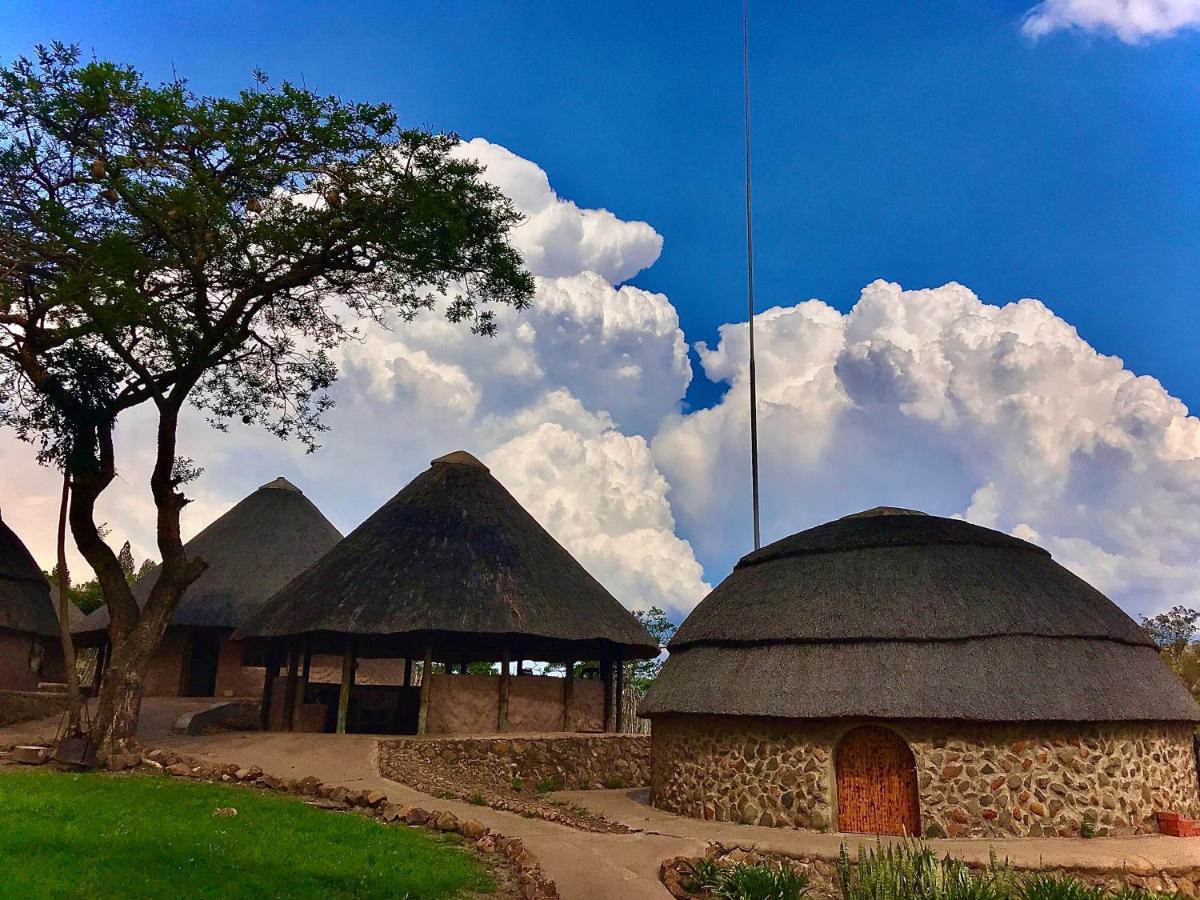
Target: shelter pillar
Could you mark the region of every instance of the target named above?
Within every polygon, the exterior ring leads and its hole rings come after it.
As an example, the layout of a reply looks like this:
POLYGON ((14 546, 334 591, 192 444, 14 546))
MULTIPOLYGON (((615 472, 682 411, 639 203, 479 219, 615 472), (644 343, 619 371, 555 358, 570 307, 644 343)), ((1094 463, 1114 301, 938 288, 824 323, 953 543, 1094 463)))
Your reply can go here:
POLYGON ((420 690, 418 720, 418 734, 425 734, 427 730, 427 725, 432 675, 432 646, 426 645, 422 668, 420 690))
POLYGON ((348 711, 351 689, 354 682, 356 659, 353 646, 353 639, 352 635, 347 635, 343 655, 342 674, 337 716, 336 733, 342 734, 346 733, 348 711))
POLYGON ((625 669, 622 654, 618 652, 615 662, 615 731, 621 733, 624 729, 624 673, 625 669))
POLYGON ((294 724, 294 711, 296 700, 298 677, 299 679, 300 653, 293 648, 288 654, 288 669, 284 695, 283 726, 283 731, 292 731, 294 724))
POLYGON ((409 655, 404 662, 404 669, 403 684, 406 688, 412 686, 413 666, 413 662, 409 655))
POLYGON ((260 707, 260 727, 262 731, 270 730, 270 711, 274 682, 277 671, 277 657, 275 648, 271 647, 266 652, 264 662, 265 678, 260 707))
POLYGON ((503 732, 508 731, 510 676, 510 653, 506 648, 502 656, 499 685, 498 710, 498 731, 503 732))
POLYGON ((604 705, 604 722, 603 731, 608 732, 613 732, 613 702, 612 679, 613 671, 612 660, 608 658, 603 658, 599 661, 601 679, 603 687, 604 705))
POLYGON ((574 684, 573 661, 569 660, 565 664, 565 669, 563 691, 563 732, 569 732, 573 730, 573 708, 574 684))

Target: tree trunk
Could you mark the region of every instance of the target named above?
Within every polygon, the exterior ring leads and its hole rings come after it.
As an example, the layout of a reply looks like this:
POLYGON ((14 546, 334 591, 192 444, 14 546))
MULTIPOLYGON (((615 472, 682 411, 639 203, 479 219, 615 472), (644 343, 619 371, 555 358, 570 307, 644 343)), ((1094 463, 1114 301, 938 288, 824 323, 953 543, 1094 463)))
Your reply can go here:
POLYGON ((139 609, 116 555, 101 536, 95 521, 95 503, 116 475, 111 426, 97 428, 94 436, 95 458, 75 462, 81 471, 74 473, 68 518, 78 549, 94 570, 110 615, 109 633, 111 654, 101 686, 93 733, 101 759, 132 749, 147 669, 161 642, 166 627, 186 588, 205 570, 204 560, 185 557, 180 530, 180 512, 188 501, 177 489, 174 471, 178 409, 159 404, 157 456, 150 484, 157 511, 157 540, 162 559, 160 573, 143 608, 139 609))
POLYGON ((57 533, 57 561, 58 607, 60 632, 64 661, 67 690, 68 735, 73 737, 80 735, 81 713, 81 702, 75 650, 70 628, 69 607, 69 590, 70 578, 67 565, 65 544, 66 538, 66 526, 70 489, 70 475, 64 472, 62 494, 57 533))

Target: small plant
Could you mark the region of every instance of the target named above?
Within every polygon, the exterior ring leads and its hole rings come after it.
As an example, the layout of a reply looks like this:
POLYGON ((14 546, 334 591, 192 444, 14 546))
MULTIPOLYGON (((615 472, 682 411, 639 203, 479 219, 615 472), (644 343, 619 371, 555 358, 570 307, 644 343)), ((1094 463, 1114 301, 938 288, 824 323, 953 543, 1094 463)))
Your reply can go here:
POLYGON ((690 893, 698 893, 711 892, 720 884, 721 874, 721 867, 713 858, 705 857, 687 863, 681 877, 681 885, 690 893))
POLYGON ((513 777, 510 784, 512 790, 519 793, 524 790, 524 783, 520 777, 513 777))
POLYGON ((482 806, 486 804, 486 800, 482 792, 476 791, 470 796, 469 801, 472 805, 482 806))
POLYGON ((681 886, 691 894, 706 895, 724 900, 799 900, 807 896, 808 888, 807 878, 787 865, 766 862, 751 864, 740 862, 724 866, 711 857, 693 860, 682 873, 681 886))
POLYGON ((808 894, 808 882, 806 877, 791 867, 783 864, 760 863, 756 864, 737 863, 720 870, 719 883, 712 893, 722 900, 800 900, 808 894))
POLYGON ((543 780, 537 783, 535 789, 537 793, 542 794, 550 793, 556 791, 561 790, 563 786, 561 779, 555 777, 543 779, 543 780))
POLYGON ((1023 900, 1104 900, 1112 895, 1102 888, 1086 885, 1072 878, 1063 878, 1041 875, 1035 875, 1026 881, 1021 892, 1023 900))
POLYGON ((1089 817, 1085 817, 1081 822, 1080 827, 1080 837, 1082 838, 1089 839, 1095 837, 1095 823, 1093 819, 1089 817))
POLYGON ((625 786, 624 780, 621 777, 611 777, 605 778, 602 783, 604 787, 611 790, 620 789, 625 786))

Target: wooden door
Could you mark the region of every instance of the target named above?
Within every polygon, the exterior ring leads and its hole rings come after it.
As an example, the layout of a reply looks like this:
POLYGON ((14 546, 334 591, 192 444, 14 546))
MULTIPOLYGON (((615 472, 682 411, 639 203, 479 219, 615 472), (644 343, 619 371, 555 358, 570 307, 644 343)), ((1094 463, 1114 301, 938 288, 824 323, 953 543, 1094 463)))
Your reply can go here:
POLYGON ((904 739, 894 731, 879 726, 866 726, 855 729, 844 736, 838 745, 835 760, 839 832, 920 836, 919 798, 915 759, 904 739))

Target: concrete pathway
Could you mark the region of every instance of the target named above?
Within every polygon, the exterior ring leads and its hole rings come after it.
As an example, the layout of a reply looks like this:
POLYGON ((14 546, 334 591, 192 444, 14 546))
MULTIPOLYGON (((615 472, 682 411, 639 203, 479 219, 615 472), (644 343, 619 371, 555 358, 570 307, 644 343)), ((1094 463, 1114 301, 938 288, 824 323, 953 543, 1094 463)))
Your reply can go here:
MULTIPOLYGON (((948 853, 970 863, 987 864, 992 853, 1019 868, 1059 867, 1098 871, 1127 870, 1137 875, 1200 868, 1200 838, 1181 839, 1155 835, 1086 839, 1072 838, 1038 838, 931 840, 926 842, 941 855, 948 853)), ((844 843, 853 855, 861 844, 872 845, 880 838, 865 835, 825 834, 788 829, 703 821, 674 815, 649 806, 647 789, 610 791, 562 791, 554 796, 646 833, 669 835, 708 843, 715 842, 781 853, 809 855, 833 860, 844 843)))
MULTIPOLYGON (((703 821, 672 815, 648 806, 645 791, 572 791, 554 795, 637 830, 629 834, 597 834, 450 799, 435 798, 380 776, 377 765, 378 740, 375 736, 245 732, 191 737, 172 734, 169 728, 182 712, 193 710, 204 701, 150 698, 145 701, 139 736, 147 745, 168 747, 203 760, 259 767, 278 778, 316 777, 326 783, 381 791, 392 801, 452 812, 460 818, 473 818, 502 833, 522 839, 567 900, 662 900, 671 896, 657 879, 660 862, 672 856, 702 855, 710 841, 832 859, 844 842, 855 852, 860 843, 874 844, 875 837, 816 833, 703 821)), ((928 842, 940 854, 949 853, 970 862, 986 862, 992 852, 1019 867, 1063 867, 1104 870, 1125 868, 1138 875, 1200 867, 1200 840, 1148 836, 1126 838, 1066 839, 942 840, 928 842)), ((35 735, 54 736, 55 720, 0 729, 0 743, 21 742, 35 735)))

